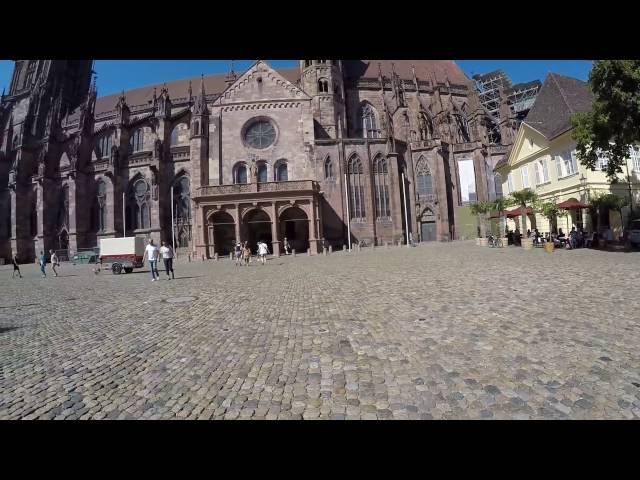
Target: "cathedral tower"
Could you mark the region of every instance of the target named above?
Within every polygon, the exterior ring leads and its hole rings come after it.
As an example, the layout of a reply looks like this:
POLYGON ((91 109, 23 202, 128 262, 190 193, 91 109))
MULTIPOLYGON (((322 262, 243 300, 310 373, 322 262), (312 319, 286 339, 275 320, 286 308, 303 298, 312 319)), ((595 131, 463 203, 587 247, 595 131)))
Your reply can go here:
POLYGON ((312 106, 315 123, 315 132, 316 138, 336 138, 341 136, 344 128, 344 90, 341 60, 300 60, 302 89, 313 98, 312 106))

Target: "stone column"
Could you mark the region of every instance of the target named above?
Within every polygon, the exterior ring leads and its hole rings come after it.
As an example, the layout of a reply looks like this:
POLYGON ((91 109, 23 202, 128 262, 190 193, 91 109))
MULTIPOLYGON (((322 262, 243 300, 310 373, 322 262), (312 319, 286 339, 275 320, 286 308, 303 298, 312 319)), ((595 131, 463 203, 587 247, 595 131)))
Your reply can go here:
POLYGON ((236 203, 235 206, 236 213, 235 218, 235 228, 236 242, 240 242, 241 240, 240 230, 241 218, 240 208, 238 203, 236 203))
MULTIPOLYGON (((69 196, 68 215, 69 220, 68 229, 68 233, 69 251, 78 252, 78 247, 77 228, 79 223, 78 218, 81 214, 78 209, 76 199, 77 191, 76 180, 70 177, 67 183, 69 196)), ((91 201, 88 201, 88 205, 92 205, 91 201)))
POLYGON ((280 255, 279 226, 279 219, 277 213, 276 203, 273 201, 269 209, 270 215, 272 219, 272 251, 274 256, 279 257, 280 255))
POLYGON ((318 254, 318 243, 316 227, 316 216, 314 196, 309 200, 309 208, 311 217, 309 224, 309 239, 310 249, 313 255, 318 254))

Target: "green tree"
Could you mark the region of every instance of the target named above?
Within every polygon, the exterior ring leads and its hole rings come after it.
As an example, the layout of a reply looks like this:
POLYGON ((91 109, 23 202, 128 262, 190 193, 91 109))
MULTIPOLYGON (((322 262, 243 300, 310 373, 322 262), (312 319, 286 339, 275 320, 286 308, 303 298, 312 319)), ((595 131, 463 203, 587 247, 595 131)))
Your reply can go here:
POLYGON ((557 229, 557 218, 562 217, 567 215, 567 211, 558 207, 555 197, 549 201, 540 203, 537 208, 543 216, 549 220, 550 226, 550 233, 552 230, 551 225, 555 224, 557 229))
POLYGON ((480 237, 485 239, 486 235, 485 215, 491 210, 491 202, 477 202, 472 204, 470 208, 472 214, 477 216, 479 222, 480 230, 480 237))
POLYGON ((492 211, 496 211, 505 222, 500 226, 499 238, 503 236, 503 229, 506 224, 506 209, 513 205, 513 200, 508 197, 498 197, 491 203, 490 210, 492 211))
POLYGON ((571 119, 573 127, 572 135, 577 144, 576 149, 578 158, 582 165, 592 170, 596 169, 599 151, 609 159, 605 174, 612 183, 618 183, 617 174, 623 173, 622 167, 626 165, 626 160, 629 156, 629 146, 640 142, 640 60, 601 60, 595 61, 589 76, 589 83, 594 96, 592 111, 573 114, 571 119))
POLYGON ((600 193, 602 194, 597 194, 590 200, 590 210, 597 212, 598 224, 598 231, 600 231, 601 223, 601 208, 604 208, 618 212, 624 232, 624 223, 622 213, 623 208, 629 205, 629 200, 611 193, 600 193))
POLYGON ((522 235, 526 227, 526 210, 528 206, 532 206, 536 204, 538 200, 538 195, 532 190, 527 188, 519 191, 513 192, 510 195, 513 203, 519 206, 521 210, 521 221, 522 235))

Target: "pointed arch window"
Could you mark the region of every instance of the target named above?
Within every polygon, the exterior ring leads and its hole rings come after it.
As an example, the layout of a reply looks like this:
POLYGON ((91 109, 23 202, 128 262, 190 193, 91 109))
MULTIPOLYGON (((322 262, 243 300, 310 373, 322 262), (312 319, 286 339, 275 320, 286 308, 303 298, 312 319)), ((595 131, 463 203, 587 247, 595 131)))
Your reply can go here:
POLYGON ((470 142, 469 127, 468 122, 466 116, 459 114, 454 114, 455 123, 457 128, 459 141, 466 143, 470 142))
POLYGON ((331 157, 327 157, 324 163, 324 175, 325 179, 333 179, 333 166, 332 162, 331 157))
POLYGON ((348 173, 349 187, 350 218, 353 220, 363 220, 366 218, 365 199, 365 186, 362 163, 357 156, 353 156, 348 162, 347 169, 348 173))
POLYGON ((367 103, 362 106, 361 112, 362 124, 362 129, 364 138, 380 138, 380 130, 378 124, 377 118, 377 114, 374 107, 367 103))
POLYGON ((139 152, 143 150, 143 130, 144 129, 140 128, 133 131, 130 138, 129 144, 131 153, 139 152))
POLYGON ((97 146, 97 153, 99 158, 106 158, 110 156, 112 145, 112 134, 108 133, 99 138, 97 146))
POLYGON ((426 159, 424 157, 420 157, 418 164, 416 169, 417 173, 416 179, 418 194, 419 197, 426 197, 433 194, 433 185, 432 176, 427 163, 426 159))
POLYGON ((130 189, 128 207, 129 217, 127 225, 131 225, 134 230, 143 229, 147 229, 151 227, 150 208, 149 204, 150 200, 150 189, 148 184, 143 178, 136 180, 130 189))
POLYGON ((376 219, 390 219, 391 215, 389 188, 389 178, 388 165, 386 159, 380 156, 374 160, 374 179, 375 197, 376 219))
POLYGON ((188 222, 191 218, 190 189, 190 180, 186 175, 182 175, 178 180, 174 182, 173 188, 174 210, 175 219, 178 224, 188 222))

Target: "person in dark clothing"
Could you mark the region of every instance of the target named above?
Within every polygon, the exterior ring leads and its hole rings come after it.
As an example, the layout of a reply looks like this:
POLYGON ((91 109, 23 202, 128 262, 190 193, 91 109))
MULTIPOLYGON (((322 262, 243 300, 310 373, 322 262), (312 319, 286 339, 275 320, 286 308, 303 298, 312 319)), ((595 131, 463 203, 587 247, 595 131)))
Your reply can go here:
POLYGON ((15 253, 12 258, 13 269, 12 278, 15 278, 16 271, 18 274, 20 279, 21 278, 22 278, 17 257, 17 256, 15 253))

